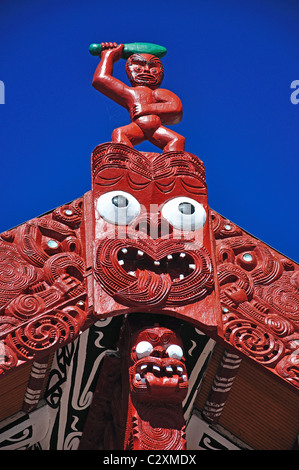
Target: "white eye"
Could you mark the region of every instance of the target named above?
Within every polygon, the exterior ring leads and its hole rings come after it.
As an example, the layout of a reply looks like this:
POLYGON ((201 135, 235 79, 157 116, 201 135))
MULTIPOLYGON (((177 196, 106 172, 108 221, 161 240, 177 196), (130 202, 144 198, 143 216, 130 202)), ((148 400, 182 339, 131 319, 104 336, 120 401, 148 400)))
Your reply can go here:
POLYGON ((136 349, 137 358, 140 359, 144 357, 149 356, 153 350, 153 348, 152 344, 146 341, 142 341, 137 344, 136 349))
POLYGON ((174 345, 174 344, 168 347, 166 351, 169 357, 172 358, 176 359, 181 360, 183 356, 183 352, 182 348, 178 345, 174 345))
POLYGON ((205 210, 201 204, 193 199, 186 197, 177 197, 172 199, 165 203, 162 209, 162 216, 175 228, 184 231, 194 231, 199 229, 203 227, 206 221, 206 214, 205 210))
POLYGON ((111 191, 100 196, 97 201, 96 206, 98 211, 102 218, 111 223, 118 225, 126 225, 130 223, 140 212, 140 205, 136 198, 130 194, 126 192, 122 191, 111 191))

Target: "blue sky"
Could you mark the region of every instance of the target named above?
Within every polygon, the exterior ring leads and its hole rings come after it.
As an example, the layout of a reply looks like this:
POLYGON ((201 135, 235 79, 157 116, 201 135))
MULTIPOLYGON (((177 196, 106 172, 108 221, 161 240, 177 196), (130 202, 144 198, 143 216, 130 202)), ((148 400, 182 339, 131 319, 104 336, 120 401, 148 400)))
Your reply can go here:
MULTIPOLYGON (((146 2, 61 0, 0 0, 0 80, 5 84, 5 104, 0 106, 1 195, 0 232, 4 231, 81 196, 90 189, 90 154, 96 145, 110 140, 112 130, 129 122, 128 113, 92 88, 91 82, 98 60, 89 54, 88 47, 91 42, 114 41, 120 43, 151 42, 167 46, 168 53, 163 59, 165 74, 163 86, 175 92, 183 101, 184 115, 182 123, 170 127, 186 137, 186 150, 200 157, 206 166, 210 206, 249 232, 292 259, 298 260, 297 240, 298 236, 298 166, 299 106, 291 103, 291 82, 299 79, 298 55, 299 47, 299 0, 171 0, 146 2)), ((126 81, 123 60, 115 65, 115 75, 126 81)), ((151 144, 145 143, 137 147, 141 150, 155 150, 151 144)))

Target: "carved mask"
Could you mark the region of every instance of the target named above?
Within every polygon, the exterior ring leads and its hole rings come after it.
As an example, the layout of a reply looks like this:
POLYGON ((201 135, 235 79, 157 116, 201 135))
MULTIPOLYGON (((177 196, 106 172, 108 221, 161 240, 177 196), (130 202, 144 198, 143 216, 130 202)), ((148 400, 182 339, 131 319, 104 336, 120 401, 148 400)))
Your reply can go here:
POLYGON ((188 387, 188 382, 186 369, 184 364, 185 360, 183 356, 183 347, 179 336, 173 330, 156 325, 154 327, 148 328, 133 334, 131 341, 130 364, 129 370, 130 378, 130 385, 132 397, 141 402, 165 401, 169 403, 178 403, 182 402, 186 395, 188 387))
POLYGON ((178 316, 195 318, 208 325, 216 325, 213 303, 208 301, 209 294, 214 295, 213 263, 211 257, 212 247, 210 233, 210 221, 204 170, 202 162, 192 154, 173 152, 158 154, 146 154, 119 144, 104 144, 97 147, 92 156, 93 176, 94 225, 94 300, 96 314, 105 316, 124 312, 126 308, 130 311, 160 311, 178 316), (203 308, 199 310, 199 301, 203 308))

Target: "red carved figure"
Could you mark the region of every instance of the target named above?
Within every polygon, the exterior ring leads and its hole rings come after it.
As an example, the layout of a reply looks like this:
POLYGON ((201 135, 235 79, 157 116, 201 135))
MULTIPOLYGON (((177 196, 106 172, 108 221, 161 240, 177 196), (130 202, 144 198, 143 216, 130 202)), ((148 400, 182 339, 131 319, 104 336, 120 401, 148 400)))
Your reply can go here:
POLYGON ((129 57, 126 64, 126 71, 132 87, 129 86, 112 76, 114 63, 120 59, 124 48, 123 44, 109 43, 102 43, 101 60, 94 74, 93 85, 96 89, 128 110, 130 114, 131 121, 129 125, 115 129, 112 135, 112 142, 122 143, 132 147, 147 140, 165 151, 179 151, 184 150, 184 137, 163 126, 180 123, 182 117, 182 104, 179 98, 169 90, 159 88, 165 75, 161 60, 152 54, 142 53, 134 54, 129 57))
POLYGON ((127 414, 123 445, 123 449, 146 450, 154 449, 181 450, 186 449, 185 426, 182 407, 182 403, 187 394, 188 386, 188 381, 182 342, 180 335, 180 326, 176 319, 148 315, 129 315, 125 323, 120 344, 120 351, 122 360, 123 392, 127 389, 128 397, 123 396, 123 403, 127 401, 127 414))
POLYGON ((204 169, 202 162, 195 156, 186 152, 163 152, 163 154, 148 154, 139 152, 122 144, 107 143, 99 146, 95 149, 92 156, 93 179, 94 223, 94 288, 93 292, 95 313, 98 316, 109 316, 126 312, 141 311, 163 311, 167 314, 189 318, 199 326, 203 324, 211 328, 216 327, 216 316, 214 280, 213 244, 204 169))
POLYGON ((184 362, 182 343, 179 337, 172 331, 165 327, 161 327, 157 324, 150 328, 144 329, 138 332, 132 339, 133 346, 131 350, 131 366, 129 371, 130 377, 131 393, 136 400, 143 402, 165 401, 168 403, 181 403, 186 395, 188 386, 187 379, 187 374, 184 362))

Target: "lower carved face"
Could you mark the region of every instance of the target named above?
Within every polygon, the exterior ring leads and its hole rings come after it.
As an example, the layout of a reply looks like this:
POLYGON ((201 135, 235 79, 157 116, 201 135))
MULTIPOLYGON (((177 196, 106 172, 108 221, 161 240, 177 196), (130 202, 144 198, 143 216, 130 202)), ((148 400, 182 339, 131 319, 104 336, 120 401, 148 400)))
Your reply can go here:
POLYGON ((205 297, 213 285, 212 270, 210 258, 206 250, 195 242, 189 244, 179 239, 159 239, 155 240, 149 237, 143 232, 138 233, 138 239, 135 232, 119 231, 120 238, 108 238, 102 241, 98 246, 96 262, 97 268, 96 274, 99 280, 111 296, 118 302, 124 305, 131 306, 145 305, 150 306, 172 306, 189 304, 205 297))
POLYGON ((130 386, 132 396, 139 401, 154 401, 174 403, 182 402, 186 395, 188 387, 188 382, 186 369, 184 363, 183 351, 181 342, 174 332, 164 327, 154 327, 142 331, 134 340, 134 345, 131 350, 131 366, 129 370, 130 378, 130 386))

